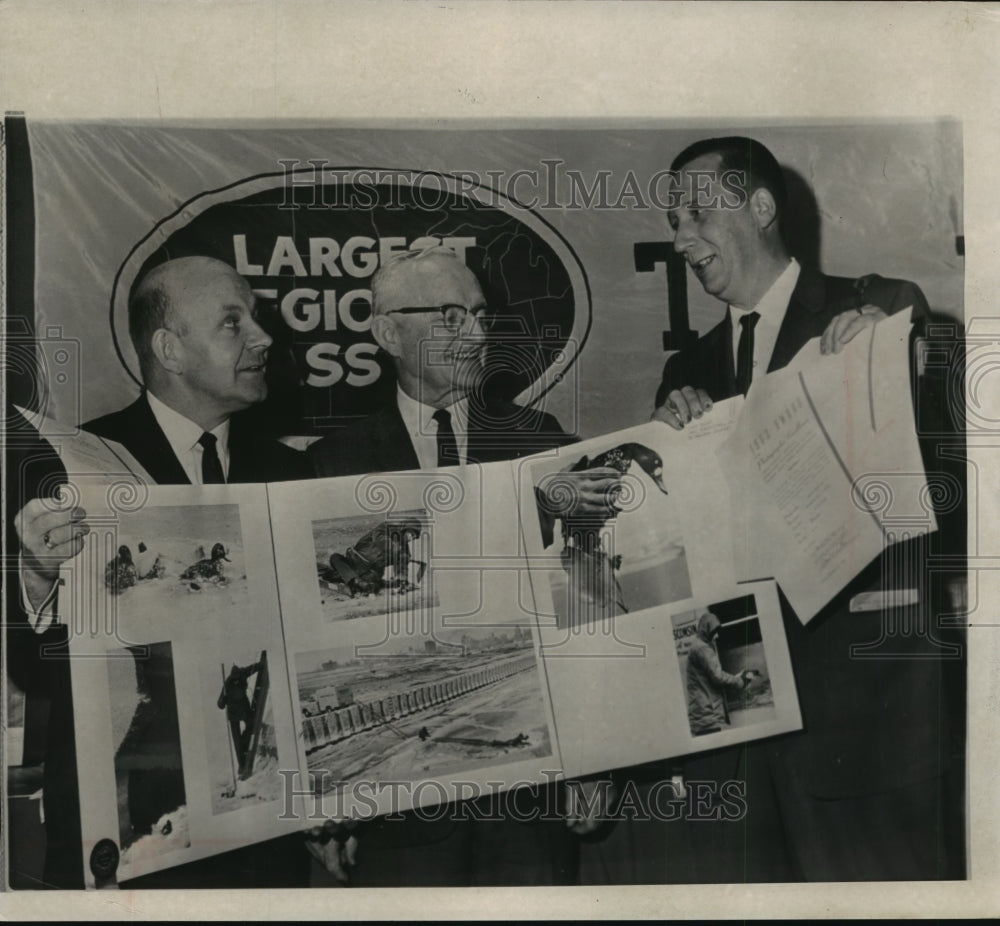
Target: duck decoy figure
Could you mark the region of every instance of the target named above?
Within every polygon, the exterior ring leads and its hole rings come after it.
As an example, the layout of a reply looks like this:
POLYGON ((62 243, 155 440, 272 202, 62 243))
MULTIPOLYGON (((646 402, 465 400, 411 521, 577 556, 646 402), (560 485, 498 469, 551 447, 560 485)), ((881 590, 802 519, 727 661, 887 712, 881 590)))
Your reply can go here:
POLYGON ((227 552, 223 544, 218 542, 213 545, 210 557, 202 559, 185 569, 180 578, 184 580, 193 580, 198 579, 213 580, 221 583, 225 581, 222 562, 231 562, 227 556, 227 552))
MULTIPOLYGON (((602 516, 565 514, 562 518, 562 532, 563 540, 562 563, 570 582, 570 608, 583 612, 569 615, 569 624, 629 612, 615 574, 622 564, 622 557, 604 549, 602 530, 605 524, 615 516, 616 510, 612 503, 602 516)), ((669 493, 663 480, 663 461, 653 449, 639 443, 629 441, 590 457, 584 455, 567 471, 574 472, 603 468, 613 469, 624 477, 635 463, 665 496, 669 493)))
POLYGON ((663 494, 669 494, 663 480, 663 463, 661 457, 650 448, 642 444, 631 442, 616 446, 591 458, 585 455, 570 468, 570 473, 597 468, 613 468, 623 475, 627 474, 634 462, 650 477, 663 494))
POLYGON ((105 583, 113 595, 120 595, 125 589, 135 586, 138 579, 137 571, 133 561, 131 550, 128 545, 123 545, 118 548, 117 554, 105 567, 105 583))

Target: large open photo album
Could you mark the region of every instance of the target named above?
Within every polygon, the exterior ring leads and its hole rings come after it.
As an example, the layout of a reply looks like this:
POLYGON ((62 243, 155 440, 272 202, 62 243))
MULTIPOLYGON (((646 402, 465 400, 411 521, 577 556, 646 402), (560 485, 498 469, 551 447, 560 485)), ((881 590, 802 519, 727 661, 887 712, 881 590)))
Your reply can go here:
POLYGON ((70 636, 85 867, 89 886, 136 876, 312 826, 327 818, 366 819, 416 808, 433 815, 451 802, 786 733, 802 728, 777 581, 800 621, 805 622, 893 539, 883 503, 863 489, 873 468, 897 486, 894 512, 918 531, 934 530, 933 516, 914 518, 927 489, 908 407, 893 391, 907 375, 909 320, 902 313, 863 334, 829 365, 800 362, 749 395, 721 403, 679 432, 655 422, 504 463, 269 484, 157 487, 136 479, 82 481, 77 490, 92 529, 82 553, 64 566, 59 609, 74 621, 70 636), (608 517, 584 516, 575 505, 579 473, 596 470, 613 475, 608 517), (865 414, 844 416, 842 399, 860 380, 870 388, 850 397, 865 414))
POLYGON ((511 464, 261 485, 192 487, 86 486, 80 493, 93 529, 83 553, 65 567, 62 605, 80 618, 71 642, 85 861, 89 884, 99 884, 103 864, 119 881, 313 825, 325 817, 370 817, 453 801, 798 729, 801 725, 775 584, 737 584, 723 542, 694 511, 709 489, 704 465, 682 464, 689 441, 656 423, 511 464), (623 466, 618 517, 597 528, 587 547, 579 527, 554 518, 545 532, 536 485, 584 455, 625 450, 671 463, 669 485, 657 486, 636 459, 623 466), (698 680, 687 666, 701 617, 710 611, 722 627, 717 641, 700 644, 726 679, 723 719, 708 728, 698 717, 698 680))

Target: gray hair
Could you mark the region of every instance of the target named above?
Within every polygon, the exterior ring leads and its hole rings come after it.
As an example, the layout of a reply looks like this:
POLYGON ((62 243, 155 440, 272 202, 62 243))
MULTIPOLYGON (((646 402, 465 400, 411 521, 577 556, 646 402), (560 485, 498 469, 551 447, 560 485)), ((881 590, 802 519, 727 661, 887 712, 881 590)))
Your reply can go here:
POLYGON ((418 250, 411 250, 395 254, 378 268, 371 280, 372 302, 372 316, 382 314, 384 305, 391 292, 407 269, 416 267, 430 260, 438 259, 452 261, 465 268, 465 264, 455 251, 442 245, 436 245, 418 250))

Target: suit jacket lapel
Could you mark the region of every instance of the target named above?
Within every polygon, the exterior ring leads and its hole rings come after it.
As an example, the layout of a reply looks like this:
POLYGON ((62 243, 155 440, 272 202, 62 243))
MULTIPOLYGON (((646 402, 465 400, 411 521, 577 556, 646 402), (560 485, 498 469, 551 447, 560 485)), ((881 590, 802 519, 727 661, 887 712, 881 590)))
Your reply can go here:
POLYGON ((733 336, 732 313, 728 305, 723 321, 715 328, 722 343, 715 353, 720 359, 723 368, 719 371, 726 385, 726 395, 730 397, 737 395, 739 391, 736 376, 735 361, 733 347, 733 336))
POLYGON ((702 385, 716 402, 737 396, 735 363, 732 342, 732 324, 730 311, 727 305, 723 320, 705 334, 691 353, 684 381, 676 384, 678 388, 683 385, 702 385))
POLYGON ((825 277, 817 272, 802 268, 779 331, 768 368, 768 373, 786 366, 807 341, 821 333, 827 305, 827 287, 825 277))
POLYGON ((470 400, 468 407, 467 443, 466 458, 469 463, 484 463, 495 462, 490 452, 490 436, 493 435, 492 439, 496 440, 495 430, 490 425, 490 418, 487 412, 476 403, 470 400))
POLYGON ((231 420, 228 449, 229 459, 229 470, 227 476, 227 484, 244 483, 259 481, 255 478, 255 453, 250 436, 243 431, 236 422, 231 420))
POLYGON ((419 460, 396 403, 392 401, 374 413, 370 431, 372 444, 371 449, 372 462, 376 464, 371 471, 411 470, 420 468, 419 460))
POLYGON ((190 482, 183 468, 177 459, 166 437, 159 426, 144 394, 127 409, 127 423, 128 433, 121 442, 136 458, 158 485, 189 484, 190 482))
POLYGON ((495 405, 485 406, 470 397, 468 409, 467 451, 466 455, 469 463, 479 463, 483 464, 514 459, 527 448, 531 453, 530 444, 523 440, 523 425, 519 426, 517 420, 519 409, 515 406, 495 405))

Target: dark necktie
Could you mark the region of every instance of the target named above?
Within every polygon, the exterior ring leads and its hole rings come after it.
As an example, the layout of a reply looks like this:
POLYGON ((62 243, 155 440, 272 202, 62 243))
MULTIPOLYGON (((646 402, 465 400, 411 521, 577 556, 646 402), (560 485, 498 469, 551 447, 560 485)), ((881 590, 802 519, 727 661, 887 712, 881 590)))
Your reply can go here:
POLYGON ((197 442, 203 447, 202 464, 202 484, 225 484, 225 479, 220 459, 216 449, 217 438, 209 432, 204 432, 197 442))
POLYGON ((751 312, 741 316, 739 322, 742 329, 737 348, 736 380, 738 392, 745 396, 748 391, 752 377, 754 342, 754 328, 760 317, 759 313, 751 312))
POLYGON ((438 466, 450 466, 459 464, 459 458, 457 442, 451 421, 451 415, 446 409, 438 409, 432 416, 437 423, 438 466))

